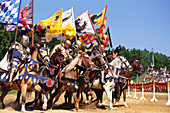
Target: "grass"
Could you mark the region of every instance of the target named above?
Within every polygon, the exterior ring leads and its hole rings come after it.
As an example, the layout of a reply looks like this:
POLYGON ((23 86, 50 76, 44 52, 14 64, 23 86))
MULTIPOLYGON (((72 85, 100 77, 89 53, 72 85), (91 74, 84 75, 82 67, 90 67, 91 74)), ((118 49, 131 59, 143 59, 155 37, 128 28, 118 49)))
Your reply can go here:
MULTIPOLYGON (((16 90, 12 90, 7 93, 9 94, 13 94, 19 92, 16 90)), ((2 94, 2 91, 0 91, 0 94, 2 94)))

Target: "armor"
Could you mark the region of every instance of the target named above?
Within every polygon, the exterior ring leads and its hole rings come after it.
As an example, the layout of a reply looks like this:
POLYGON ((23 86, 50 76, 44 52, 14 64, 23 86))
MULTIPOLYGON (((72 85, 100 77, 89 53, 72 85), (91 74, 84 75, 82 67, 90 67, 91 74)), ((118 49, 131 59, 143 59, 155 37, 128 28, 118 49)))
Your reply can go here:
POLYGON ((67 50, 71 45, 71 41, 69 40, 65 40, 64 42, 64 46, 67 50))
POLYGON ((115 52, 114 50, 115 54, 118 54, 116 55, 120 56, 121 46, 120 44, 115 50, 115 52))
POLYGON ((40 37, 38 40, 37 44, 41 45, 40 46, 40 47, 44 47, 44 45, 46 41, 45 37, 40 37))
POLYGON ((21 38, 20 42, 24 47, 28 47, 29 43, 29 37, 25 35, 24 34, 21 38))
POLYGON ((98 50, 102 53, 104 53, 105 49, 105 46, 103 45, 98 45, 98 50))
POLYGON ((80 50, 82 46, 82 42, 79 40, 76 41, 76 45, 80 50))

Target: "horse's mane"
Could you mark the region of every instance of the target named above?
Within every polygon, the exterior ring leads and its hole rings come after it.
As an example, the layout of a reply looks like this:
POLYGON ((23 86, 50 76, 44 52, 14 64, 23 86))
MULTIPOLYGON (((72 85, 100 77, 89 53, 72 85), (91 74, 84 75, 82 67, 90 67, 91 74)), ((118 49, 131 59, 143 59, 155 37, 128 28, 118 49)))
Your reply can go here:
POLYGON ((139 57, 134 59, 133 59, 129 62, 131 65, 134 60, 138 60, 141 61, 141 58, 139 57))

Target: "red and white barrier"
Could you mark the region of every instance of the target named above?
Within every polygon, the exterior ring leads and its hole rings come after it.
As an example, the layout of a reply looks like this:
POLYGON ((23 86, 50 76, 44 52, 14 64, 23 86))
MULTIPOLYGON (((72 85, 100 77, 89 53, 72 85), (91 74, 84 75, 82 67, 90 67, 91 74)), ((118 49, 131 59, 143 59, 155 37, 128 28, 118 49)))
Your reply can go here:
POLYGON ((151 100, 149 101, 151 102, 158 101, 155 96, 155 81, 153 81, 153 96, 151 100))
POLYGON ((167 101, 166 105, 170 105, 170 86, 169 88, 170 84, 168 81, 168 103, 167 101))
POLYGON ((131 97, 130 92, 130 86, 128 86, 128 95, 125 96, 127 97, 131 97))
POLYGON ((144 83, 142 83, 142 97, 138 100, 146 100, 146 98, 144 96, 144 86, 143 88, 144 83))
POLYGON ((158 101, 156 98, 155 93, 156 95, 155 90, 163 91, 167 91, 168 89, 168 103, 167 101, 166 105, 170 105, 170 83, 164 83, 152 82, 154 83, 151 82, 149 83, 135 84, 130 84, 130 89, 134 89, 135 90, 135 94, 134 94, 133 98, 137 98, 136 99, 138 98, 136 94, 136 89, 142 89, 142 98, 141 96, 140 100, 146 100, 146 98, 144 96, 144 89, 148 90, 152 90, 153 87, 153 96, 150 101, 150 102, 154 102, 158 101))
POLYGON ((136 83, 135 85, 135 93, 133 97, 133 98, 138 99, 137 95, 136 94, 136 83))

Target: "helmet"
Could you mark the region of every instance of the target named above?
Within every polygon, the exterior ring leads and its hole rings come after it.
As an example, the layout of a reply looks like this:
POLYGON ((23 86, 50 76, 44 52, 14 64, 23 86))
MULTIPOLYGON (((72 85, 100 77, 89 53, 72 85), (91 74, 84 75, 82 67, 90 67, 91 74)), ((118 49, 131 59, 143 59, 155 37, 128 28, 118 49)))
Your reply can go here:
POLYGON ((71 45, 71 41, 69 40, 65 40, 64 42, 64 46, 67 50, 71 45))
POLYGON ((78 41, 77 39, 76 44, 77 45, 80 50, 82 46, 82 43, 79 39, 78 41))
POLYGON ((99 45, 99 48, 98 48, 101 53, 103 53, 105 49, 105 46, 103 45, 99 45))
POLYGON ((46 41, 45 37, 40 37, 38 40, 37 44, 38 44, 42 47, 43 47, 46 41))
POLYGON ((29 44, 29 37, 25 35, 24 34, 21 38, 20 43, 25 47, 27 47, 29 44))
POLYGON ((120 45, 116 48, 115 52, 120 53, 121 49, 121 45, 120 45))

